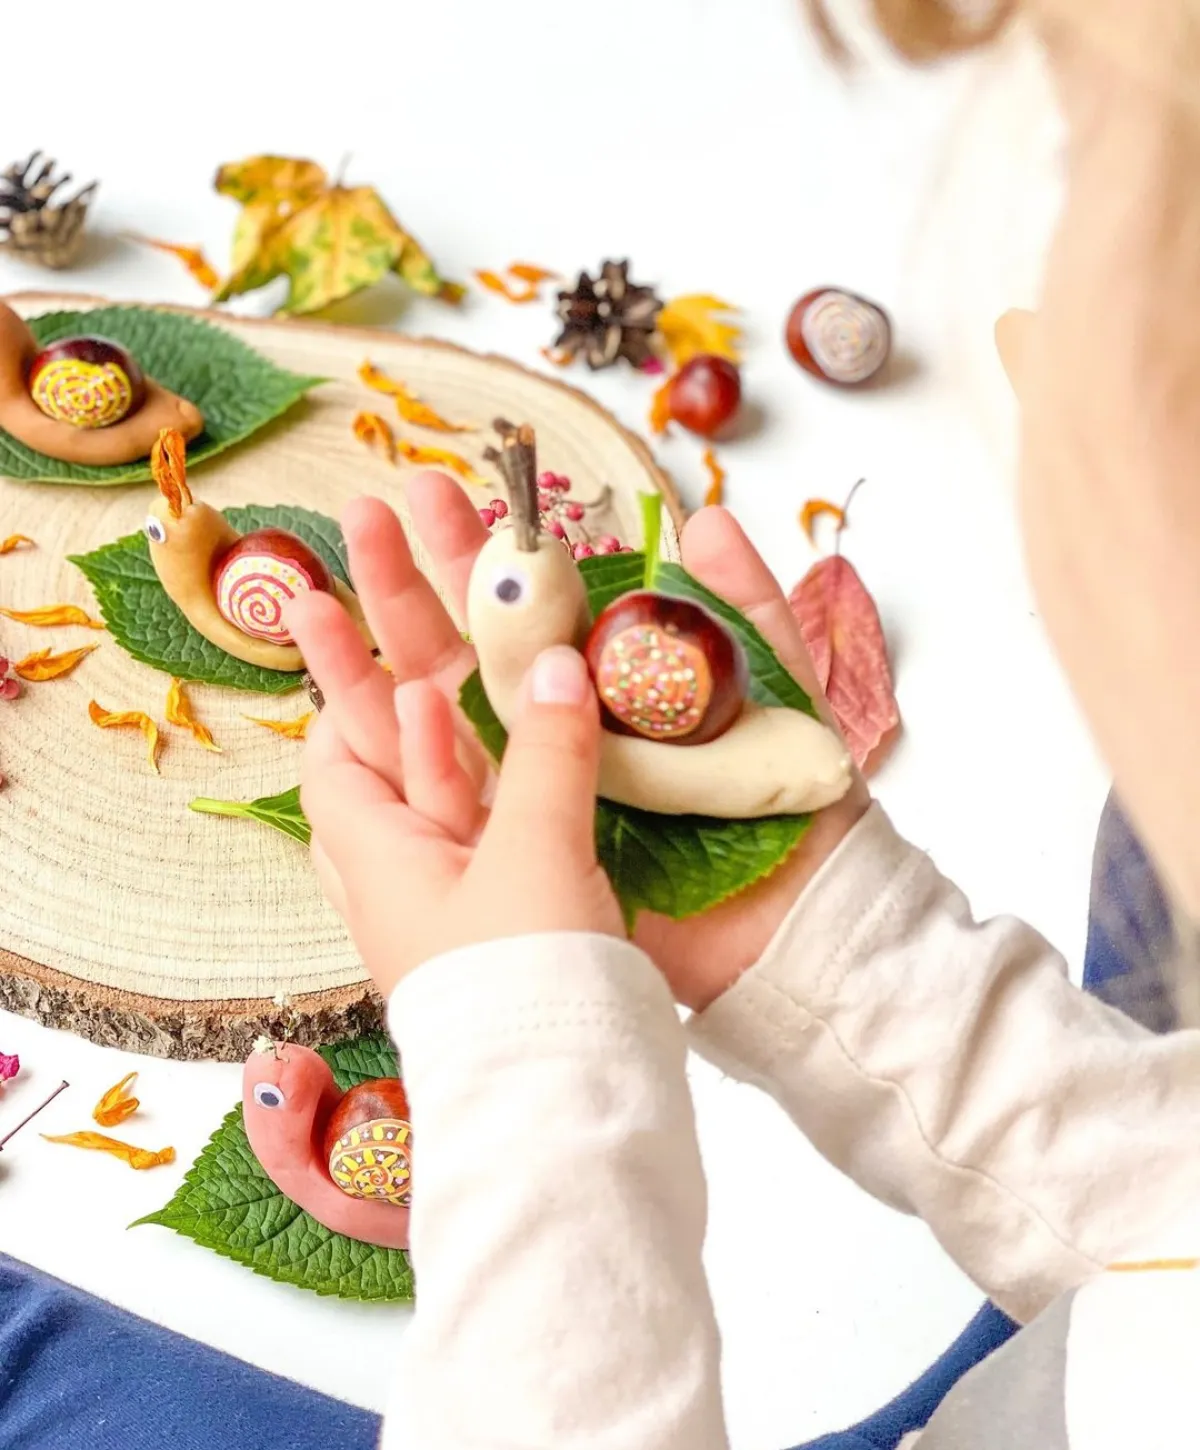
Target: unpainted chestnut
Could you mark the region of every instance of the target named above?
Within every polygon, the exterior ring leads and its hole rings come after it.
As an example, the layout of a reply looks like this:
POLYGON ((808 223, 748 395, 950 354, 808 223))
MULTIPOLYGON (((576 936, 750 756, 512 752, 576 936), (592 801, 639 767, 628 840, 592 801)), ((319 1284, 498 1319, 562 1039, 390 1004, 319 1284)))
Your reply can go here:
POLYGON ((688 361, 671 380, 667 393, 669 415, 676 422, 693 433, 711 439, 732 421, 740 408, 742 392, 739 368, 727 359, 715 355, 701 354, 688 361))

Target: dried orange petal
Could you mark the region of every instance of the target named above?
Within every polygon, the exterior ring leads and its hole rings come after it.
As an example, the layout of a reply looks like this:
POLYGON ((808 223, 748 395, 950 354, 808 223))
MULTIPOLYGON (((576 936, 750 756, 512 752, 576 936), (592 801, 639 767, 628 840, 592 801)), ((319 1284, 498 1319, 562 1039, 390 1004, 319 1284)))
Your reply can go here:
POLYGON ((51 605, 24 611, 0 607, 0 614, 19 623, 40 627, 46 627, 76 625, 101 630, 107 628, 103 623, 94 619, 78 606, 72 605, 51 605))
POLYGON ((201 250, 148 237, 135 233, 126 233, 129 239, 140 243, 174 256, 182 262, 191 276, 203 287, 211 291, 216 290, 220 284, 220 276, 201 250))
POLYGON ((670 420, 670 394, 673 378, 668 378, 656 390, 652 397, 649 415, 649 425, 652 432, 657 435, 666 433, 670 420))
POLYGON ((89 1131, 63 1135, 41 1135, 49 1142, 107 1153, 120 1159, 136 1170, 144 1170, 174 1162, 176 1154, 173 1147, 167 1147, 156 1152, 139 1148, 119 1140, 89 1131))
POLYGON ((215 741, 210 730, 196 719, 192 710, 192 705, 182 680, 173 679, 167 694, 165 713, 168 723, 188 730, 197 742, 207 749, 215 753, 223 753, 215 741))
POLYGON ((101 729, 127 727, 136 727, 142 730, 147 746, 147 756, 152 769, 159 774, 157 756, 159 745, 159 732, 155 723, 146 713, 137 711, 117 712, 106 711, 93 699, 89 704, 89 715, 93 723, 101 729))
POLYGON ((311 711, 292 720, 275 720, 248 716, 244 717, 251 722, 270 730, 286 738, 297 740, 304 740, 311 722, 315 717, 316 711, 311 711))
POLYGON ((486 270, 477 270, 474 275, 482 287, 503 297, 510 302, 517 304, 525 304, 536 300, 539 294, 537 286, 528 283, 521 289, 516 289, 505 278, 494 272, 486 270))
POLYGON ((12 671, 28 682, 42 682, 66 676, 89 654, 99 646, 92 645, 56 654, 47 649, 31 653, 11 665, 12 671))
POLYGON ((399 453, 412 463, 424 466, 444 467, 455 473, 467 483, 483 487, 494 487, 490 481, 476 472, 469 462, 458 454, 442 449, 416 446, 400 439, 396 445, 399 453))
POLYGON ((12 534, 0 542, 0 556, 9 554, 21 546, 36 547, 34 540, 22 534, 12 534))
POLYGON ((132 1095, 130 1089, 139 1074, 135 1071, 128 1074, 121 1081, 105 1092, 93 1110, 93 1118, 100 1125, 106 1127, 116 1126, 137 1111, 140 1106, 140 1100, 132 1095))
POLYGON ((380 369, 366 360, 358 370, 359 378, 370 388, 393 397, 399 414, 407 422, 437 431, 448 432, 467 432, 476 431, 475 425, 450 423, 413 393, 401 382, 391 379, 380 369))
POLYGON ((561 274, 541 267, 534 264, 519 262, 513 262, 506 270, 512 276, 529 284, 536 286, 543 282, 559 278, 561 274))
POLYGON ((804 504, 799 516, 799 522, 810 543, 816 546, 814 526, 817 518, 824 516, 833 517, 839 529, 845 524, 845 512, 844 508, 826 500, 820 499, 811 499, 804 504))
POLYGON ((724 484, 727 476, 711 448, 706 448, 703 455, 703 462, 710 475, 710 483, 705 495, 704 502, 706 506, 722 504, 724 492, 724 484))
POLYGON ((352 426, 355 437, 369 446, 379 445, 390 463, 395 463, 396 447, 394 436, 390 427, 384 419, 377 414, 368 412, 359 412, 354 419, 352 426))

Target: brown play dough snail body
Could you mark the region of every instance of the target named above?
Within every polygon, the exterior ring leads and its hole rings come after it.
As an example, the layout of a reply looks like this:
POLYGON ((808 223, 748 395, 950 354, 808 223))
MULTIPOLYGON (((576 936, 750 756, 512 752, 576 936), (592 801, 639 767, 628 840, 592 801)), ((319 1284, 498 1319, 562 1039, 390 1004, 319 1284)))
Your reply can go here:
MULTIPOLYGON (((606 799, 664 815, 700 814, 723 819, 747 819, 817 810, 842 799, 853 779, 853 765, 844 745, 831 729, 800 711, 746 703, 732 724, 715 737, 693 745, 603 730, 599 794, 606 799)), ((531 430, 509 431, 504 424, 502 461, 510 489, 513 526, 492 535, 477 557, 468 586, 467 627, 477 653, 482 682, 496 716, 507 728, 514 721, 526 674, 540 652, 555 645, 585 646, 591 623, 585 583, 577 565, 560 541, 539 529, 531 430), (514 441, 525 453, 523 464, 513 464, 514 441)))
POLYGON ((59 461, 90 466, 107 466, 131 463, 146 457, 163 427, 176 429, 187 442, 199 435, 205 425, 202 415, 192 403, 178 396, 147 377, 143 403, 118 422, 99 428, 77 427, 49 416, 35 404, 29 389, 29 370, 40 346, 24 320, 6 304, 0 302, 0 427, 27 447, 59 461))
POLYGON ((243 536, 215 509, 194 499, 186 478, 184 441, 177 431, 164 429, 151 451, 151 469, 159 490, 144 524, 151 560, 164 591, 201 635, 233 657, 262 668, 287 672, 301 671, 305 664, 282 619, 287 601, 297 593, 315 589, 335 594, 358 625, 369 645, 374 646, 357 599, 303 540, 281 529, 268 528, 243 536))

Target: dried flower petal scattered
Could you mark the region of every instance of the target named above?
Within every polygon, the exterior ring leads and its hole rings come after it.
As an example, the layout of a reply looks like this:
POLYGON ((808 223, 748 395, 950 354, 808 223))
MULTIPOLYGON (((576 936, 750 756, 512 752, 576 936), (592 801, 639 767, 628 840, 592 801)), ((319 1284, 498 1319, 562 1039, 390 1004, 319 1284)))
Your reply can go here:
POLYGON ((37 627, 80 626, 103 631, 106 626, 86 613, 81 607, 73 605, 50 605, 28 610, 18 610, 0 607, 0 615, 19 623, 37 627))
POLYGON ((49 1142, 90 1150, 103 1152, 124 1161, 132 1168, 140 1171, 174 1162, 176 1154, 173 1147, 167 1147, 156 1152, 139 1148, 119 1140, 89 1131, 63 1135, 41 1135, 49 1142))
POLYGON ((89 703, 89 715, 93 723, 103 729, 129 727, 135 727, 141 730, 146 741, 148 762, 155 773, 159 773, 157 758, 160 740, 157 725, 146 713, 138 711, 114 712, 107 711, 94 700, 89 703))
POLYGON ((135 1113, 140 1106, 140 1100, 132 1095, 131 1088, 138 1075, 136 1071, 126 1075, 121 1081, 105 1092, 93 1110, 93 1118, 102 1127, 114 1127, 135 1113))
POLYGON ((355 416, 352 426, 355 437, 370 447, 378 446, 391 464, 396 461, 396 445, 394 435, 388 423, 378 414, 363 411, 355 416))
POLYGON ((222 753, 221 748, 216 743, 210 730, 195 718, 192 705, 182 681, 178 679, 173 679, 169 688, 166 700, 165 713, 168 723, 188 730, 196 741, 205 748, 215 753, 222 753))
POLYGON ((85 657, 96 649, 99 645, 89 645, 70 651, 54 653, 47 649, 31 653, 20 660, 12 663, 11 667, 14 673, 29 682, 43 682, 64 677, 72 672, 85 657))

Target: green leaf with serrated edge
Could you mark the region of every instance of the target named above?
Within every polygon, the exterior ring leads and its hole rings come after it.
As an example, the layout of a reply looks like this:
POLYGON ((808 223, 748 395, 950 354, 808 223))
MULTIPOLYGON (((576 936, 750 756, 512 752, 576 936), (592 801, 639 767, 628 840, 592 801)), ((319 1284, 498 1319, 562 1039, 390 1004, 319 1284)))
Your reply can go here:
MULTIPOLYGON (((89 554, 70 557, 92 584, 102 616, 115 641, 133 657, 177 678, 267 694, 281 694, 299 687, 303 674, 268 670, 236 659, 198 633, 165 593, 152 565, 147 539, 142 533, 128 535, 89 554)), ((319 554, 337 577, 349 584, 345 545, 337 523, 318 513, 286 505, 229 508, 223 514, 240 533, 272 525, 295 533, 319 554)))
MULTIPOLYGON (((598 858, 609 876, 629 926, 644 909, 677 919, 696 915, 737 894, 778 869, 799 843, 812 821, 809 814, 769 817, 747 821, 733 821, 697 816, 664 816, 603 800, 597 803, 596 836, 598 858)), ((723 619, 745 649, 751 678, 749 695, 760 704, 796 709, 817 716, 811 699, 786 670, 771 647, 746 618, 673 563, 660 562, 654 576, 659 592, 695 600, 723 619)), ((580 563, 594 617, 621 595, 643 588, 646 560, 640 553, 596 557, 580 563)), ((495 760, 501 759, 507 734, 491 708, 477 670, 463 685, 458 704, 495 760)))
MULTIPOLYGON (((60 311, 27 320, 41 346, 75 335, 101 335, 125 346, 148 377, 197 405, 205 420, 204 432, 188 446, 188 462, 193 466, 248 438, 292 407, 323 378, 298 375, 277 366, 226 330, 189 315, 144 307, 112 306, 85 311, 60 311)), ((102 467, 61 462, 31 449, 0 429, 0 476, 37 482, 112 485, 150 480, 149 460, 102 467)))
POLYGON ((385 1033, 379 1032, 322 1047, 317 1049, 331 1068, 338 1085, 345 1091, 365 1081, 399 1076, 398 1058, 391 1040, 385 1033))
POLYGON ((193 799, 188 805, 191 810, 198 813, 248 818, 269 826, 307 846, 311 841, 311 829, 301 807, 299 787, 293 787, 277 795, 246 802, 239 802, 202 798, 193 799))
MULTIPOLYGON (((410 1302, 413 1297, 413 1275, 407 1252, 362 1243, 326 1229, 278 1190, 256 1159, 247 1137, 240 1105, 228 1114, 188 1173, 179 1190, 165 1207, 130 1226, 153 1224, 166 1227, 273 1280, 343 1299, 410 1302)), ((354 1072, 335 1067, 335 1075, 348 1086, 354 1072)), ((330 1051, 349 1055, 355 1044, 340 1044, 330 1051)), ((363 1047, 364 1061, 374 1061, 375 1048, 363 1047)))

